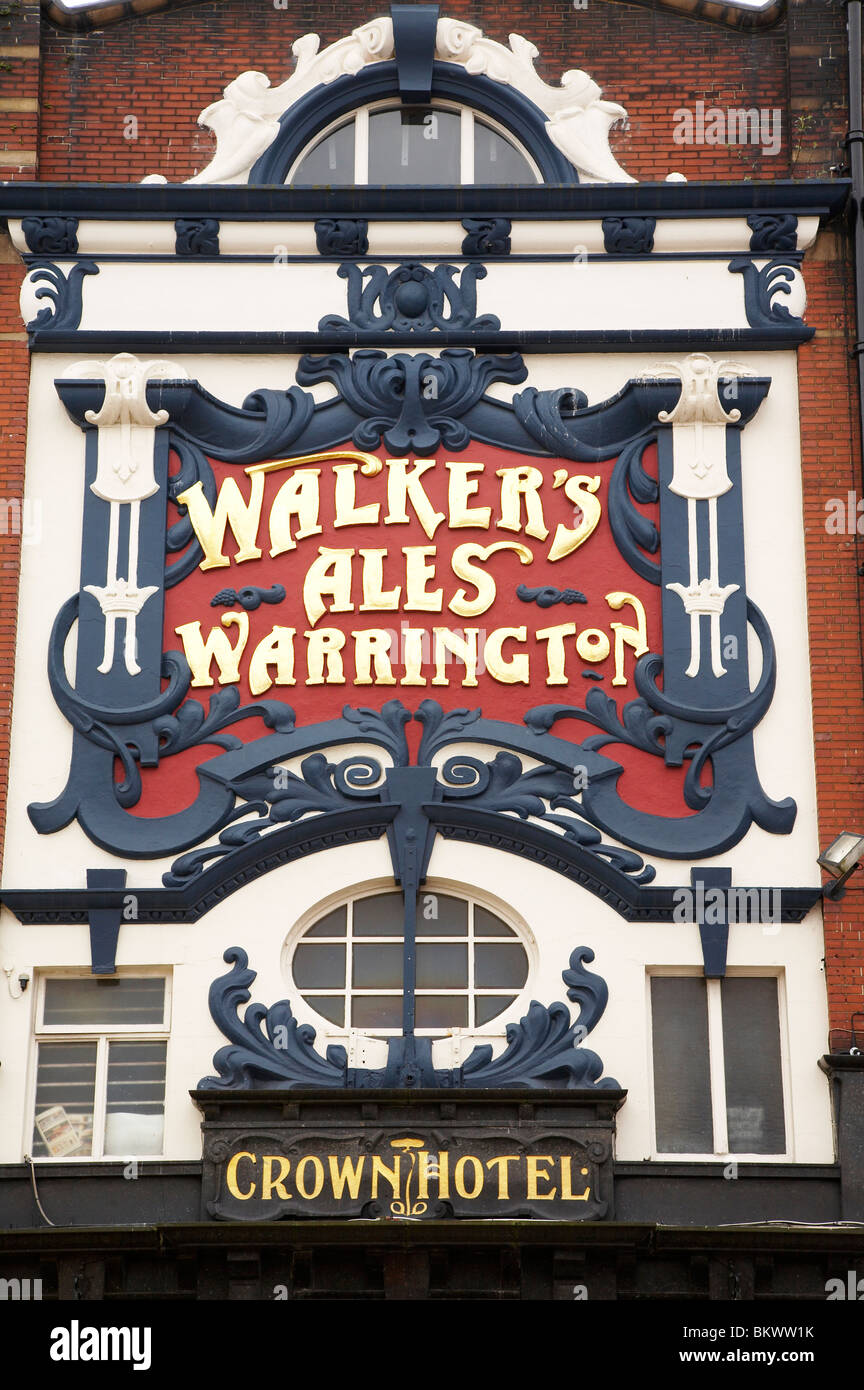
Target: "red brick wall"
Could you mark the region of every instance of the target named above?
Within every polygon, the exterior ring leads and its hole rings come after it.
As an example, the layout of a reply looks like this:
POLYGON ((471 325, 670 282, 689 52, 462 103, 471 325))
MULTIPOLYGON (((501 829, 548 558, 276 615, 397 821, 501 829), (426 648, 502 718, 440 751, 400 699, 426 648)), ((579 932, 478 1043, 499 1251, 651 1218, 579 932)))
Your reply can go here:
MULTIPOLYGON (((862 685, 862 579, 857 572, 864 558, 864 538, 851 534, 830 534, 826 529, 826 503, 833 498, 862 497, 856 372, 848 350, 855 337, 851 271, 848 258, 848 237, 840 231, 823 232, 805 262, 808 296, 808 319, 819 326, 812 342, 798 350, 805 530, 820 845, 825 848, 842 830, 864 830, 864 709, 862 685)), ((851 1012, 864 1009, 864 873, 852 878, 844 899, 837 904, 825 903, 826 965, 831 1027, 848 1028, 851 1012)))
MULTIPOLYGON (((610 0, 590 0, 582 11, 569 0, 522 0, 505 11, 490 0, 444 0, 442 13, 467 19, 505 45, 510 31, 524 34, 540 48, 539 74, 553 84, 567 68, 584 68, 603 89, 605 97, 629 109, 629 129, 613 131, 612 144, 620 163, 638 179, 656 179, 678 170, 692 179, 778 177, 823 172, 842 155, 842 123, 825 97, 826 77, 837 80, 835 66, 822 70, 807 49, 815 45, 843 56, 844 17, 841 7, 818 2, 796 10, 791 21, 768 30, 740 32, 610 0), (679 145, 673 139, 675 110, 701 101, 724 108, 764 108, 781 111, 782 146, 773 156, 752 145, 679 145), (809 106, 790 105, 787 94, 787 63, 791 63, 809 106)), ((243 69, 264 70, 276 86, 293 71, 292 42, 306 31, 319 32, 324 47, 388 8, 387 4, 340 0, 325 9, 314 3, 291 4, 287 9, 241 0, 217 0, 80 35, 47 28, 44 35, 44 104, 40 151, 41 178, 136 181, 153 171, 179 182, 206 166, 213 137, 196 126, 197 117, 243 69), (124 118, 133 114, 138 122, 137 140, 124 138, 124 118)))
MULTIPOLYGON (((29 4, 16 0, 0 7, 0 180, 30 180, 37 177, 40 77, 40 8, 37 0, 29 4)), ((23 500, 27 405, 29 384, 29 355, 17 303, 24 270, 7 237, 0 233, 0 381, 3 387, 0 399, 0 501, 23 500)), ((20 537, 0 519, 0 845, 4 831, 17 616, 20 537)), ((0 518, 10 515, 4 505, 0 518)))

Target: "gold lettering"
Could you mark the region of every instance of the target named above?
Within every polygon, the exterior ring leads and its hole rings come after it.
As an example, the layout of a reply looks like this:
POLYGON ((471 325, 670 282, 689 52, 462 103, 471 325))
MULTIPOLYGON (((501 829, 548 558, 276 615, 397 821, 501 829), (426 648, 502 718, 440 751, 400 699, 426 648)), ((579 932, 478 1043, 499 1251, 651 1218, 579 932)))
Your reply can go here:
POLYGON ((264 1156, 262 1160, 263 1167, 261 1200, 270 1200, 274 1189, 282 1200, 290 1200, 291 1196, 284 1187, 284 1179, 288 1176, 291 1165, 289 1160, 281 1156, 264 1156), (277 1177, 273 1179, 272 1172, 274 1164, 279 1164, 279 1172, 277 1177))
POLYGON ((345 680, 342 658, 340 654, 345 644, 345 635, 337 629, 323 628, 317 631, 308 631, 303 635, 308 639, 307 652, 307 685, 334 684, 344 684, 345 680), (324 670, 326 662, 326 677, 324 670))
POLYGON ((362 549, 357 552, 363 559, 363 602, 360 606, 360 611, 387 611, 397 609, 401 592, 401 585, 387 591, 383 590, 383 559, 389 552, 385 549, 362 549))
POLYGON ((240 1161, 245 1158, 253 1165, 257 1163, 257 1159, 255 1155, 247 1151, 243 1151, 232 1156, 227 1165, 226 1172, 226 1184, 230 1193, 239 1200, 247 1200, 255 1195, 256 1185, 253 1181, 248 1191, 244 1192, 240 1191, 237 1181, 237 1169, 240 1161))
POLYGON ((478 1197, 482 1191, 484 1180, 483 1166, 479 1159, 470 1155, 465 1155, 456 1162, 454 1174, 454 1185, 458 1195, 469 1200, 478 1197), (470 1191, 466 1188, 465 1179, 465 1169, 470 1163, 473 1167, 473 1184, 470 1191))
POLYGON ((607 634, 600 629, 588 628, 580 632, 576 639, 576 650, 580 657, 587 662, 597 663, 606 659, 610 652, 610 644, 607 634))
POLYGON ((527 1199, 532 1200, 553 1200, 557 1193, 557 1188, 553 1188, 551 1192, 541 1193, 537 1189, 538 1180, 549 1181, 551 1176, 547 1171, 539 1169, 538 1164, 554 1163, 554 1156, 534 1155, 528 1155, 526 1159, 527 1169, 527 1199))
POLYGON ((308 1200, 316 1198, 323 1189, 324 1181, 324 1168, 320 1158, 313 1155, 306 1155, 297 1163, 295 1171, 295 1182, 300 1196, 308 1200), (305 1170, 307 1165, 311 1166, 314 1174, 314 1185, 312 1191, 307 1191, 305 1183, 305 1170))
POLYGON ((272 665, 276 667, 275 685, 294 685, 294 640, 296 629, 280 626, 274 626, 271 632, 261 640, 254 650, 249 667, 249 683, 251 693, 256 696, 266 691, 274 683, 270 677, 268 668, 272 665))
POLYGON ((320 469, 305 469, 299 471, 284 483, 277 493, 270 511, 269 528, 271 547, 269 552, 271 558, 296 548, 296 541, 323 532, 318 522, 320 498, 318 481, 320 469), (300 524, 294 537, 291 532, 291 519, 295 515, 300 524))
POLYGON ((186 507, 189 519, 204 553, 204 559, 199 566, 201 570, 229 566, 230 560, 223 552, 226 526, 230 526, 238 547, 235 557, 237 563, 260 558, 262 553, 256 542, 264 491, 264 476, 254 475, 248 502, 244 499, 234 478, 229 476, 223 482, 218 492, 215 511, 211 512, 200 480, 177 497, 178 504, 186 507))
POLYGON ((393 1169, 386 1167, 379 1155, 372 1155, 371 1195, 373 1200, 378 1197, 378 1180, 379 1176, 390 1184, 394 1198, 398 1198, 400 1185, 400 1156, 396 1154, 393 1169))
POLYGON ((497 469, 497 476, 501 478, 501 517, 496 524, 499 529, 517 531, 521 529, 522 510, 521 502, 524 497, 527 520, 524 529, 526 534, 541 540, 548 536, 548 530, 544 522, 542 503, 539 497, 539 490, 544 480, 542 472, 533 466, 497 469))
POLYGON ((547 557, 549 561, 557 561, 571 553, 586 541, 598 525, 602 512, 601 504, 593 494, 597 492, 601 482, 601 476, 578 475, 568 479, 564 487, 565 495, 582 513, 581 521, 576 528, 567 528, 562 523, 558 525, 553 542, 547 557))
POLYGON ((614 591, 604 597, 612 609, 620 609, 626 604, 631 604, 636 614, 637 626, 635 627, 612 621, 611 626, 614 632, 615 650, 615 674, 612 681, 613 686, 620 686, 628 684, 624 672, 624 656, 623 649, 625 645, 632 647, 637 658, 648 650, 645 608, 633 594, 621 591, 614 591))
POLYGON ((304 579, 303 599, 309 623, 313 627, 328 608, 323 599, 326 594, 330 597, 329 611, 337 613, 353 611, 351 592, 353 549, 337 549, 319 546, 319 556, 310 566, 304 579))
POLYGON ((384 524, 406 524, 408 520, 406 504, 409 498, 427 538, 432 539, 438 526, 445 518, 444 513, 435 511, 420 481, 423 475, 435 466, 435 459, 416 459, 411 466, 407 458, 385 460, 388 471, 388 512, 384 524))
POLYGON ((436 556, 436 547, 402 547, 406 560, 406 593, 404 605, 405 611, 427 611, 440 612, 443 607, 443 589, 439 588, 430 593, 426 589, 427 580, 435 578, 435 564, 427 565, 424 556, 436 556))
POLYGON ((403 624, 401 628, 401 634, 405 672, 399 683, 406 686, 425 686, 427 682, 426 678, 422 676, 421 671, 424 658, 424 642, 428 637, 428 633, 423 629, 413 629, 403 624))
MULTIPOLYGON (((590 1185, 585 1187, 584 1193, 576 1194, 572 1193, 571 1180, 571 1167, 572 1161, 570 1156, 566 1155, 561 1157, 562 1190, 561 1195, 563 1200, 572 1200, 583 1201, 588 1199, 590 1194, 590 1185)), ((589 1171, 587 1167, 582 1167, 580 1171, 582 1176, 588 1176, 589 1171)))
POLYGON ((336 1156, 328 1156, 330 1178, 334 1196, 337 1200, 341 1200, 346 1185, 351 1199, 357 1199, 365 1163, 365 1155, 361 1155, 355 1162, 349 1157, 345 1157, 340 1170, 336 1156))
POLYGON ((490 1169, 498 1166, 498 1200, 508 1200, 510 1195, 509 1190, 509 1175, 508 1164, 519 1161, 520 1155, 501 1155, 487 1161, 486 1167, 490 1169))
POLYGON ((226 613, 221 616, 222 627, 237 626, 238 632, 236 643, 232 645, 226 633, 217 627, 211 628, 206 644, 202 639, 200 622, 196 621, 178 626, 175 631, 183 641, 185 655, 193 676, 191 684, 196 687, 205 687, 214 685, 210 672, 212 661, 216 660, 219 670, 219 684, 234 683, 240 680, 239 663, 248 640, 249 628, 249 615, 245 613, 226 613))
POLYGON ((438 1156, 438 1194, 440 1199, 444 1200, 450 1198, 449 1175, 449 1153, 446 1151, 439 1151, 438 1156))
POLYGON ((522 642, 526 640, 527 630, 525 626, 516 628, 501 628, 493 630, 485 642, 483 659, 486 670, 492 678, 502 683, 529 683, 530 677, 529 659, 526 653, 517 653, 508 660, 504 658, 502 650, 503 643, 511 638, 522 642))
POLYGON ((533 560, 533 554, 529 548, 516 542, 502 542, 485 547, 472 543, 463 544, 455 549, 451 558, 451 566, 456 577, 472 584, 477 590, 477 597, 469 601, 463 588, 458 591, 447 607, 462 617, 477 617, 491 607, 496 597, 496 585, 493 577, 484 570, 474 566, 471 561, 478 559, 485 561, 499 550, 513 550, 518 554, 522 564, 530 564, 533 560))
POLYGON ((479 630, 475 628, 464 628, 464 636, 447 628, 434 627, 433 632, 433 645, 435 670, 436 674, 432 681, 433 686, 449 686, 449 680, 445 672, 448 652, 465 662, 466 674, 461 684, 466 687, 476 687, 478 683, 476 674, 478 661, 478 640, 479 630))
POLYGON ((468 507, 468 499, 477 494, 479 487, 479 480, 469 478, 469 474, 484 473, 484 464, 480 462, 459 461, 446 461, 445 465, 450 474, 448 496, 449 528, 454 529, 469 527, 488 529, 491 519, 491 507, 468 507))
POLYGON ((389 655, 392 644, 392 634, 382 629, 355 630, 351 634, 355 642, 354 654, 356 675, 355 685, 394 685, 396 680, 393 674, 389 655), (374 681, 371 672, 371 666, 374 661, 375 672, 374 681))
POLYGON ((357 508, 356 503, 356 475, 359 465, 355 463, 333 465, 333 471, 336 475, 335 490, 335 503, 336 513, 334 527, 338 528, 353 525, 378 524, 380 511, 380 503, 370 503, 357 508))
POLYGON ((536 639, 547 641, 547 685, 564 685, 568 683, 565 671, 565 651, 563 638, 576 635, 576 624, 566 623, 536 631, 536 639))

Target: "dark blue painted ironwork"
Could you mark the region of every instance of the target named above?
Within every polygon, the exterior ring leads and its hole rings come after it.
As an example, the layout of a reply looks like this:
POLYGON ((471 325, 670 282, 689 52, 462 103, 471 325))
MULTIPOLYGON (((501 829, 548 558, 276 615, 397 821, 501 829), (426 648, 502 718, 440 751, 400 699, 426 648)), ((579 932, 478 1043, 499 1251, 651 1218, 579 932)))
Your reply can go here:
POLYGON ((245 611, 255 611, 263 604, 273 605, 283 602, 286 597, 286 588, 277 582, 268 588, 257 586, 248 586, 238 589, 224 588, 216 593, 211 599, 211 607, 234 607, 238 602, 245 611))
POLYGON ((26 326, 28 331, 55 332, 77 330, 80 324, 83 306, 83 278, 88 275, 99 274, 99 268, 93 260, 83 260, 72 266, 67 275, 56 265, 49 261, 32 261, 29 268, 31 282, 47 282, 35 291, 36 299, 48 299, 47 303, 26 326))
POLYGON ((540 608, 548 608, 560 603, 571 605, 577 603, 588 603, 587 597, 580 591, 575 589, 559 589, 552 586, 545 586, 532 589, 521 583, 516 589, 516 596, 523 602, 535 602, 540 608))
POLYGON ((462 255, 492 258, 508 256, 511 251, 511 219, 502 217, 473 218, 466 217, 462 219, 462 226, 466 233, 462 243, 462 255))
POLYGON ((317 250, 323 256, 362 256, 368 254, 368 221, 364 219, 324 218, 314 222, 317 250))
MULTIPOLYGON (((171 422, 156 432, 158 494, 142 503, 142 582, 159 589, 140 614, 140 675, 130 678, 118 660, 109 674, 99 673, 101 622, 79 622, 76 690, 68 686, 63 653, 79 611, 93 613, 92 597, 74 595, 59 614, 51 642, 49 674, 57 703, 75 729, 70 783, 54 804, 29 808, 39 831, 57 830, 75 816, 97 844, 133 859, 193 851, 174 864, 167 887, 185 887, 214 859, 250 866, 272 832, 308 796, 336 828, 354 824, 357 797, 367 795, 374 783, 345 780, 318 751, 363 737, 389 751, 398 767, 407 766, 403 727, 412 714, 394 700, 382 713, 346 709, 340 719, 298 730, 290 707, 278 699, 241 706, 236 691, 219 691, 205 708, 187 697, 190 675, 180 653, 162 653, 162 593, 194 571, 202 555, 185 516, 165 534, 165 500, 199 479, 212 506, 216 491, 206 452, 237 465, 334 446, 351 436, 362 449, 383 444, 397 454, 466 447, 472 438, 525 452, 597 463, 617 457, 609 489, 609 516, 615 540, 628 563, 661 589, 666 659, 649 652, 635 666, 637 697, 620 708, 599 690, 588 691, 583 705, 551 704, 531 709, 521 723, 484 719, 479 709, 443 713, 434 701, 424 701, 416 715, 425 725, 418 768, 429 768, 433 753, 463 737, 507 753, 445 782, 440 800, 425 812, 439 834, 485 836, 517 805, 531 808, 531 832, 577 842, 588 859, 600 857, 619 871, 614 892, 628 902, 622 881, 647 871, 639 855, 602 845, 601 831, 642 853, 684 858, 712 856, 735 844, 753 822, 775 833, 788 833, 796 815, 793 802, 770 802, 760 788, 753 757, 752 731, 770 704, 776 675, 773 647, 764 617, 747 600, 743 557, 739 432, 764 397, 769 382, 755 378, 721 381, 721 391, 734 385, 741 419, 727 430, 728 467, 733 486, 717 503, 725 582, 739 585, 724 613, 724 630, 736 637, 742 656, 719 678, 704 668, 696 678, 684 676, 690 622, 670 582, 687 581, 686 502, 671 492, 671 427, 657 422, 678 401, 679 380, 632 380, 616 397, 591 408, 576 388, 518 393, 511 404, 484 395, 489 381, 525 379, 525 365, 517 354, 502 358, 449 349, 438 356, 364 351, 301 360, 300 385, 334 381, 340 395, 319 405, 301 387, 252 393, 239 409, 219 402, 191 382, 156 382, 147 390, 150 407, 167 409, 171 422), (604 745, 624 741, 678 768, 686 765, 685 800, 694 814, 674 819, 632 809, 617 793, 620 765, 599 752, 604 745), (173 816, 144 820, 127 814, 140 795, 140 768, 207 741, 227 751, 201 765, 201 791, 192 806, 173 816), (276 762, 317 755, 280 797, 261 781, 276 762), (274 732, 242 745, 226 730, 238 719, 260 718, 274 732), (748 624, 764 650, 761 677, 751 692, 746 657, 748 624), (555 735, 555 725, 573 719, 599 730, 578 744, 555 735), (658 531, 639 507, 660 497, 663 546, 657 563, 658 531), (645 448, 658 441, 660 481, 644 468, 645 448), (587 768, 588 784, 577 799, 569 794, 575 767, 587 768), (180 475, 166 479, 169 442, 181 460, 180 475), (541 765, 524 774, 515 753, 541 765), (114 759, 123 766, 123 781, 114 784, 114 759), (438 394, 423 392, 432 379, 438 394)), ((88 433, 82 585, 102 583, 109 509, 89 488, 96 469, 96 433, 86 425, 86 410, 98 409, 105 390, 99 383, 62 381, 57 386, 66 408, 88 433)), ((529 853, 559 853, 541 840, 529 853)))
POLYGON ((547 1007, 532 1000, 527 1016, 506 1028, 507 1048, 494 1060, 490 1044, 477 1045, 460 1068, 436 1069, 432 1063, 431 1040, 410 1034, 388 1040, 388 1059, 385 1069, 348 1069, 345 1048, 330 1045, 323 1059, 314 1049, 315 1028, 298 1024, 286 999, 270 1007, 257 1003, 249 1005, 241 1022, 236 1010, 250 999, 249 987, 257 978, 242 947, 229 947, 222 958, 233 965, 229 973, 214 980, 208 995, 212 1019, 232 1043, 214 1054, 213 1065, 219 1076, 201 1079, 198 1090, 258 1090, 309 1087, 368 1089, 434 1087, 557 1089, 620 1089, 614 1078, 602 1078, 603 1062, 596 1053, 580 1046, 602 1016, 609 996, 605 980, 585 968, 584 962, 594 960, 594 951, 584 946, 575 949, 563 974, 569 1000, 580 1004, 578 1021, 571 1023, 569 1006, 556 1002, 547 1007))
POLYGON ((22 219, 22 229, 28 249, 32 253, 38 256, 54 256, 75 255, 79 252, 77 239, 78 217, 48 216, 50 217, 31 217, 22 219))
MULTIPOLYGON (((337 386, 344 404, 353 412, 353 423, 340 437, 350 434, 359 448, 371 449, 383 444, 398 455, 413 451, 426 455, 443 444, 456 451, 466 448, 473 433, 461 417, 479 403, 488 385, 495 381, 521 382, 528 373, 520 356, 477 355, 469 349, 446 349, 437 356, 430 353, 389 355, 382 350, 360 350, 350 357, 339 354, 301 358, 296 375, 302 386, 328 380, 337 386)), ((497 412, 491 403, 488 408, 503 420, 508 411, 497 412)))
POLYGON ((381 263, 362 267, 351 262, 340 265, 338 275, 347 281, 348 316, 326 315, 318 322, 319 333, 351 328, 378 332, 390 330, 417 333, 458 328, 479 332, 500 330, 500 320, 492 314, 478 316, 476 310, 476 281, 486 277, 486 267, 472 263, 461 268, 448 264, 439 264, 430 270, 421 263, 408 261, 390 271, 381 263))
POLYGON ((177 257, 219 256, 219 221, 214 218, 206 218, 188 219, 180 218, 175 221, 176 242, 175 247, 177 257))
POLYGON ((394 46, 400 97, 404 103, 424 103, 430 100, 439 8, 438 4, 413 5, 403 4, 391 4, 390 9, 393 31, 394 46))
POLYGON ((610 254, 649 255, 653 250, 653 241, 656 224, 656 219, 652 217, 607 217, 602 220, 605 251, 610 254))

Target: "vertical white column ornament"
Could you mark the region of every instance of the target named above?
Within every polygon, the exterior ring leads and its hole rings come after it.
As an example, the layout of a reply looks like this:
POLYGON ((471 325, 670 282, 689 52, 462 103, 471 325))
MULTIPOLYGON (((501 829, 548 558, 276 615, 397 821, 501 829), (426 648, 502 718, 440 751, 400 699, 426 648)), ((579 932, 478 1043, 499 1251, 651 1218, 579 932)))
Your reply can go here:
POLYGON ((162 360, 142 362, 133 355, 123 353, 107 361, 85 361, 74 364, 63 373, 66 378, 103 380, 106 394, 99 411, 87 410, 84 418, 98 429, 97 475, 90 489, 110 506, 106 583, 102 586, 88 585, 84 589, 96 598, 106 620, 103 659, 97 670, 108 673, 114 664, 116 620, 125 620, 124 662, 130 676, 141 673, 136 658, 136 619, 147 600, 158 591, 157 586, 138 587, 138 552, 141 503, 158 491, 154 468, 155 430, 170 418, 166 410, 151 411, 145 396, 149 379, 186 379, 186 372, 171 362, 162 360), (120 508, 128 506, 128 537, 125 556, 125 577, 119 573, 120 508))
POLYGON ((740 587, 736 584, 720 586, 717 499, 733 487, 726 468, 726 426, 741 419, 741 412, 736 406, 727 411, 719 397, 719 377, 746 374, 746 368, 731 362, 716 362, 705 354, 692 354, 680 363, 663 364, 656 374, 669 370, 682 379, 682 392, 672 412, 659 411, 660 422, 672 424, 673 476, 668 489, 687 500, 689 573, 689 584, 673 583, 665 586, 679 595, 690 620, 691 652, 686 675, 696 677, 701 667, 700 618, 708 615, 710 624, 711 667, 715 678, 727 674, 722 662, 720 620, 728 597, 740 587), (708 503, 708 577, 699 578, 700 566, 697 518, 697 503, 708 503))

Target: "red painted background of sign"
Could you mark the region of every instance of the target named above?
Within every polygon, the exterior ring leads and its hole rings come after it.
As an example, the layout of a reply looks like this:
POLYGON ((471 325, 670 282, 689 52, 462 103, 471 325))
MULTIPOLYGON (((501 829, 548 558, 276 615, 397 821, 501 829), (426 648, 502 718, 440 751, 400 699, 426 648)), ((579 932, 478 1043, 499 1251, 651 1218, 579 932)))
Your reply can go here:
MULTIPOLYGON (((272 502, 291 470, 267 473, 257 539, 262 558, 236 563, 237 541, 227 526, 222 550, 231 563, 203 571, 199 568, 165 595, 164 650, 184 650, 176 628, 198 620, 204 640, 223 614, 244 612, 240 604, 211 606, 213 597, 222 590, 283 585, 286 599, 249 611, 249 635, 240 664, 240 681, 234 683, 243 704, 276 699, 292 706, 299 724, 312 724, 338 717, 345 705, 378 707, 396 698, 412 711, 430 697, 447 709, 480 707, 485 717, 518 723, 531 706, 559 703, 583 707, 586 694, 596 688, 615 698, 619 708, 637 695, 632 676, 636 659, 632 646, 623 648, 626 685, 613 687, 615 645, 612 621, 636 626, 637 615, 628 603, 616 612, 604 597, 615 590, 633 594, 645 608, 649 650, 662 650, 659 589, 635 575, 618 552, 608 522, 608 488, 614 459, 596 465, 522 455, 474 443, 462 455, 442 449, 421 482, 433 508, 446 516, 429 539, 408 499, 408 523, 383 524, 387 511, 387 468, 373 477, 356 473, 356 506, 380 502, 379 523, 335 527, 334 475, 329 461, 308 466, 320 468, 320 533, 298 541, 295 549, 271 558, 268 521, 272 502), (403 624, 416 628, 478 629, 481 654, 485 635, 500 627, 526 627, 526 641, 505 643, 505 658, 524 650, 530 661, 530 684, 503 684, 479 666, 476 686, 464 686, 465 665, 451 656, 446 667, 447 685, 433 685, 433 661, 424 661, 425 686, 400 685, 404 669, 400 645, 403 624), (353 549, 352 613, 325 613, 312 628, 303 605, 303 580, 320 547, 353 549), (499 552, 480 564, 496 581, 496 598, 477 618, 462 618, 447 608, 460 587, 473 599, 476 589, 454 575, 449 564, 455 547, 470 541, 485 547, 505 540, 527 546, 535 558, 524 565, 515 551, 499 552), (525 466, 539 469, 545 478, 539 492, 548 536, 543 540, 525 534, 528 513, 522 501, 520 531, 501 529, 501 481, 496 470, 525 466), (596 496, 603 510, 598 526, 579 548, 557 562, 547 558, 558 525, 576 528, 582 516, 555 482, 556 472, 560 481, 580 474, 602 478, 596 496), (251 653, 275 625, 295 628, 295 685, 275 685, 256 697, 250 692, 248 675, 251 653), (547 685, 547 644, 534 633, 564 623, 574 623, 577 634, 591 627, 607 634, 611 650, 603 662, 589 662, 577 654, 574 636, 565 637, 567 685, 547 685), (392 659, 396 684, 356 685, 351 632, 378 627, 394 632, 392 659), (491 507, 491 525, 449 528, 447 458, 483 463, 469 507, 491 507), (326 627, 345 633, 344 684, 307 685, 304 633, 326 627), (435 577, 428 580, 428 590, 443 589, 441 612, 404 611, 404 546, 435 546, 435 577), (383 588, 403 587, 398 610, 362 612, 362 549, 384 549, 383 588), (543 606, 517 598, 517 586, 579 590, 587 601, 543 606)), ((621 744, 602 750, 626 767, 618 788, 629 804, 675 816, 689 813, 682 799, 683 769, 666 769, 660 759, 621 744)), ((198 787, 194 767, 222 750, 204 746, 164 760, 158 769, 143 771, 144 793, 134 813, 152 816, 176 811, 193 800, 198 787)), ((213 459, 217 487, 231 475, 247 499, 252 485, 243 468, 213 459)), ((591 724, 570 720, 555 727, 559 736, 577 741, 598 732, 591 724)), ((246 743, 268 732, 260 719, 240 721, 229 731, 246 743)), ((212 687, 192 687, 188 696, 204 703, 220 688, 218 663, 211 661, 212 687)), ((407 726, 411 745, 419 741, 420 726, 407 726)), ((225 630, 232 645, 237 641, 237 627, 225 630)), ((649 471, 655 466, 652 449, 644 461, 649 471)), ((171 506, 168 520, 171 525, 180 514, 171 506)))

